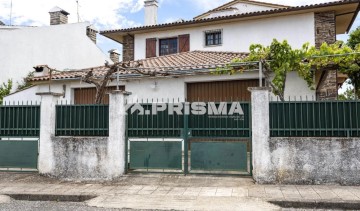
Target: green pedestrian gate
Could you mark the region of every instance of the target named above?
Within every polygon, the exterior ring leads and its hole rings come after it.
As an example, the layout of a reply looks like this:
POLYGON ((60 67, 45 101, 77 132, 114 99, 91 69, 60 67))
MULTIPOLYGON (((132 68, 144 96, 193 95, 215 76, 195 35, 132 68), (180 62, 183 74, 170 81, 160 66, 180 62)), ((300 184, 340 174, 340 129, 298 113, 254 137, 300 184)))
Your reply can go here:
POLYGON ((40 105, 8 105, 6 106, 0 106, 0 171, 37 171, 40 125, 40 105))
POLYGON ((128 154, 127 158, 128 170, 132 172, 167 172, 186 173, 236 174, 251 175, 251 127, 250 102, 235 102, 233 103, 202 103, 198 104, 184 103, 170 103, 162 104, 158 103, 136 104, 131 107, 128 111, 127 126, 127 134, 128 140, 127 144, 128 154), (175 107, 177 112, 173 112, 175 107))

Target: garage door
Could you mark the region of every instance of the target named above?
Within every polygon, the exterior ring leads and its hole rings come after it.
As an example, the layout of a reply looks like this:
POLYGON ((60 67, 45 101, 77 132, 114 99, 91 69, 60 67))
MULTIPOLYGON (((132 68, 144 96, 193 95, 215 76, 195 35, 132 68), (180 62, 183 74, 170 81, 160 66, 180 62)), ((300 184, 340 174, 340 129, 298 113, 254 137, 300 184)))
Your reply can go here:
MULTIPOLYGON (((93 104, 95 103, 96 89, 97 88, 78 88, 74 89, 74 103, 77 104, 93 104)), ((102 103, 105 104, 109 104, 109 96, 106 94, 105 96, 102 103)), ((115 85, 114 87, 108 87, 106 93, 108 92, 116 89, 115 85)), ((125 86, 119 86, 120 90, 125 90, 125 86)))
MULTIPOLYGON (((188 145, 189 163, 190 173, 205 173, 228 174, 241 174, 248 175, 251 171, 251 142, 250 135, 231 134, 227 131, 222 134, 223 137, 215 138, 211 136, 206 137, 203 134, 200 138, 196 136, 196 129, 191 129, 191 133, 192 137, 189 137, 187 141, 188 145), (231 136, 231 138, 226 138, 226 136, 231 136)), ((243 101, 249 102, 251 99, 251 94, 248 90, 249 87, 258 87, 260 81, 256 80, 245 80, 223 81, 210 82, 190 83, 187 84, 187 97, 189 102, 220 102, 243 101)), ((250 120, 250 116, 245 117, 244 121, 239 121, 228 118, 219 117, 206 120, 201 123, 205 125, 212 126, 214 132, 218 131, 220 125, 225 127, 232 128, 231 124, 235 125, 244 124, 238 128, 249 128, 250 120)), ((190 117, 189 128, 199 128, 200 117, 190 117)))
POLYGON ((259 82, 258 78, 253 80, 245 80, 223 81, 210 82, 190 83, 187 84, 187 100, 190 102, 194 102, 198 101, 205 102, 220 102, 243 101, 251 101, 251 94, 248 90, 249 87, 259 87, 259 82))

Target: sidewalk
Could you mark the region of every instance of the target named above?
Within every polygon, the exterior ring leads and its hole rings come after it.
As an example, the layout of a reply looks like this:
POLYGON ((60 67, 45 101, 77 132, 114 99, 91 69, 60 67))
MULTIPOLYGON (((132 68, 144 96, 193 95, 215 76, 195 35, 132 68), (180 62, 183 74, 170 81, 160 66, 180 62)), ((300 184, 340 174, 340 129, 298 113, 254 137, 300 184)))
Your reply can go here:
POLYGON ((270 201, 315 202, 360 203, 360 187, 342 186, 335 185, 321 186, 302 186, 262 185, 256 185, 251 178, 227 177, 199 176, 189 176, 162 174, 135 174, 124 176, 116 181, 100 183, 90 182, 84 183, 68 182, 42 177, 36 174, 12 173, 0 173, 0 195, 15 194, 58 195, 92 195, 97 197, 86 202, 89 206, 111 208, 148 209, 179 210, 279 210, 280 207, 267 202, 270 201))

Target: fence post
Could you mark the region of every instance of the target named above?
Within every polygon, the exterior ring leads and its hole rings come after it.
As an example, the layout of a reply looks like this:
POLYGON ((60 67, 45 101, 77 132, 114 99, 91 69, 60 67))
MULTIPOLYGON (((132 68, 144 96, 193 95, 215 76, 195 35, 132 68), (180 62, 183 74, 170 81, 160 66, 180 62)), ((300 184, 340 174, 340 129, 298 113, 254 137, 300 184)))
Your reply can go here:
POLYGON ((56 110, 56 101, 64 94, 49 92, 44 92, 35 94, 41 96, 40 117, 40 135, 39 148, 38 165, 38 169, 39 173, 45 175, 53 173, 55 165, 54 158, 53 153, 54 155, 54 150, 53 145, 51 139, 55 134, 56 110))
POLYGON ((268 183, 273 181, 275 177, 274 177, 271 159, 270 148, 269 144, 270 134, 269 101, 270 89, 267 87, 255 87, 247 89, 251 92, 251 96, 252 132, 252 149, 253 177, 256 182, 261 183, 268 183))
POLYGON ((109 177, 113 178, 118 177, 126 173, 126 168, 126 118, 125 99, 130 93, 120 90, 116 90, 109 93, 110 98, 109 109, 109 136, 107 148, 107 153, 109 164, 109 177))

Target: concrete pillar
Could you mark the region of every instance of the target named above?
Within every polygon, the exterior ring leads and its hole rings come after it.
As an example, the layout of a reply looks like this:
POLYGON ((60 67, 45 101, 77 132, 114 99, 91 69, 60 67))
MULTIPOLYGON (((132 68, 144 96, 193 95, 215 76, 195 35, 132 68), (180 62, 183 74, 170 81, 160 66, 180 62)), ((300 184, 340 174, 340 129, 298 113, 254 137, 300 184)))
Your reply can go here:
POLYGON ((43 93, 36 93, 41 96, 40 120, 40 133, 39 150, 38 165, 38 169, 39 173, 44 175, 53 173, 55 164, 54 159, 54 153, 51 138, 53 136, 55 136, 55 132, 56 110, 56 102, 63 94, 48 92, 43 93))
POLYGON ((256 182, 261 183, 272 183, 275 177, 273 173, 273 167, 271 159, 270 148, 269 144, 270 136, 269 106, 270 88, 266 87, 257 87, 253 88, 248 88, 251 93, 252 134, 252 147, 253 177, 256 182))
POLYGON ((110 98, 109 109, 109 136, 107 149, 107 153, 109 164, 108 173, 110 178, 115 178, 125 174, 126 168, 126 120, 125 99, 130 93, 123 91, 119 90, 115 90, 109 94, 110 98))

